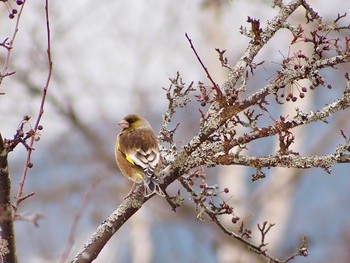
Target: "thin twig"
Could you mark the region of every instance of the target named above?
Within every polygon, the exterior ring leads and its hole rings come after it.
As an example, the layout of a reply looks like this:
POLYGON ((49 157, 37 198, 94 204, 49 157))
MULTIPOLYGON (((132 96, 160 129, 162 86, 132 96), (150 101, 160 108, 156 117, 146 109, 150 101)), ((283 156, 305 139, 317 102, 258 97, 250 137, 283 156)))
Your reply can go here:
POLYGON ((2 46, 6 47, 7 51, 7 53, 2 70, 0 74, 0 86, 2 83, 2 81, 4 77, 14 74, 11 72, 12 73, 7 73, 7 71, 9 64, 11 54, 16 37, 19 30, 19 24, 22 12, 24 8, 26 2, 25 0, 21 6, 19 13, 18 11, 16 22, 14 31, 10 41, 8 43, 10 44, 6 45, 5 42, 7 42, 8 38, 1 44, 3 44, 2 46))
MULTIPOLYGON (((34 133, 37 134, 41 119, 44 113, 44 107, 47 93, 52 74, 52 69, 51 46, 51 35, 50 31, 49 10, 49 1, 47 0, 45 2, 45 16, 46 20, 47 42, 47 54, 48 64, 49 68, 47 77, 46 82, 43 89, 40 107, 39 111, 34 128, 34 133)), ((13 206, 16 213, 18 206, 22 199, 23 189, 30 165, 31 155, 33 150, 33 146, 35 141, 35 135, 30 138, 29 148, 27 150, 27 154, 25 163, 21 180, 19 184, 18 191, 17 191, 15 204, 13 206)))
POLYGON ((197 59, 206 73, 207 75, 207 77, 211 82, 214 88, 219 88, 218 84, 216 84, 216 83, 212 78, 208 70, 202 61, 195 48, 193 44, 191 39, 189 37, 187 33, 185 33, 185 37, 186 37, 190 44, 191 49, 192 49, 195 54, 197 58, 197 59))
POLYGON ((59 261, 60 263, 64 263, 67 259, 72 247, 74 243, 74 238, 78 225, 83 214, 85 210, 91 199, 93 191, 95 190, 100 182, 100 178, 96 177, 92 182, 89 188, 84 197, 82 202, 75 215, 73 221, 69 234, 69 236, 64 250, 59 261))

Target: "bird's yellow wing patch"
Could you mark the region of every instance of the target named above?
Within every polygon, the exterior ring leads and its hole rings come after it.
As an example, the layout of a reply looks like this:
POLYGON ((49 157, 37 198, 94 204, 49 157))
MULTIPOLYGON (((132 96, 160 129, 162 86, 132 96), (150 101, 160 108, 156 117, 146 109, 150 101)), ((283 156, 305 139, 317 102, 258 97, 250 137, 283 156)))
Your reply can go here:
POLYGON ((139 173, 135 173, 135 174, 138 178, 143 180, 143 176, 139 173))
MULTIPOLYGON (((133 175, 134 179, 132 180, 143 180, 143 175, 140 173, 134 173, 133 175)), ((126 154, 125 153, 125 158, 127 161, 133 165, 135 165, 135 163, 132 159, 130 155, 126 154)))
POLYGON ((136 164, 134 162, 128 154, 125 154, 125 157, 127 161, 134 165, 136 164))

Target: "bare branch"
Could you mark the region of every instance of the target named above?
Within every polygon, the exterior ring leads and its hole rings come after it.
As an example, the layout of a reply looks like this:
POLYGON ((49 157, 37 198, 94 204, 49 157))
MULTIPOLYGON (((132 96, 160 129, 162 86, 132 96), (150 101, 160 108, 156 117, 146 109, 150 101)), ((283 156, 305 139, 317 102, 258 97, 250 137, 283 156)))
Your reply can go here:
POLYGON ((227 80, 223 85, 222 88, 225 94, 229 96, 233 93, 235 87, 238 81, 244 74, 245 70, 253 61, 253 60, 266 43, 268 42, 283 25, 287 19, 303 2, 302 0, 295 0, 284 6, 280 9, 279 13, 276 17, 269 21, 266 27, 260 34, 261 41, 257 44, 253 42, 249 44, 243 55, 232 69, 227 80))
MULTIPOLYGON (((15 27, 14 31, 10 40, 7 38, 3 41, 1 46, 6 48, 7 50, 7 54, 4 62, 3 67, 0 74, 0 86, 1 86, 3 78, 10 75, 14 74, 14 72, 8 73, 10 72, 7 72, 9 65, 10 58, 13 47, 17 34, 19 30, 19 24, 23 9, 24 9, 25 3, 26 2, 22 2, 21 5, 20 10, 17 15, 15 27)), ((0 93, 3 94, 5 93, 0 93)))
POLYGON ((136 212, 142 207, 143 203, 147 201, 143 196, 143 191, 142 187, 138 187, 134 195, 127 197, 109 217, 99 226, 94 234, 90 238, 86 244, 85 243, 83 250, 70 262, 83 263, 92 262, 99 254, 102 249, 108 241, 119 228, 136 212))
MULTIPOLYGON (((47 93, 52 74, 52 69, 51 46, 51 34, 50 30, 49 9, 49 4, 48 0, 45 0, 45 14, 46 22, 47 50, 48 68, 48 72, 46 82, 43 88, 41 102, 38 115, 33 129, 33 133, 36 134, 42 129, 42 126, 40 125, 41 119, 44 113, 44 107, 47 93)), ((23 201, 23 189, 28 172, 28 169, 32 167, 31 159, 31 155, 33 150, 33 146, 36 140, 35 135, 30 138, 29 148, 27 150, 26 162, 25 163, 21 180, 19 184, 18 190, 16 196, 16 200, 13 207, 16 212, 21 201, 23 201)))
POLYGON ((195 54, 197 59, 206 73, 207 75, 207 77, 211 82, 213 86, 213 88, 218 88, 218 84, 214 81, 209 72, 207 68, 202 61, 193 44, 191 39, 189 37, 187 33, 185 33, 185 35, 190 44, 191 49, 192 49, 195 54))

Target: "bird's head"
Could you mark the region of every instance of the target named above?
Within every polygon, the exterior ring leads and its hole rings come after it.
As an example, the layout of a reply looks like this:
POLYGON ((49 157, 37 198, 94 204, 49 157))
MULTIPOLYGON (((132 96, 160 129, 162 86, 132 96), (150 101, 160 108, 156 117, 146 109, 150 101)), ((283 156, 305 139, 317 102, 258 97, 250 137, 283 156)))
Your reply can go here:
POLYGON ((132 130, 140 128, 146 128, 150 126, 148 122, 144 119, 138 115, 134 114, 130 114, 125 117, 118 123, 123 130, 126 129, 130 129, 132 130))

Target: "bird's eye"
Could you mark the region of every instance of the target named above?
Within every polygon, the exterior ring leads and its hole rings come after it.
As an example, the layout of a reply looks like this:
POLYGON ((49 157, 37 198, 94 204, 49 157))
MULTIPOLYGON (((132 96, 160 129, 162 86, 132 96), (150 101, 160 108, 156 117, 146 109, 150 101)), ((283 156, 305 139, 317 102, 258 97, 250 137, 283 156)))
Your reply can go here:
POLYGON ((131 118, 129 121, 130 124, 134 123, 138 120, 135 118, 131 118))

